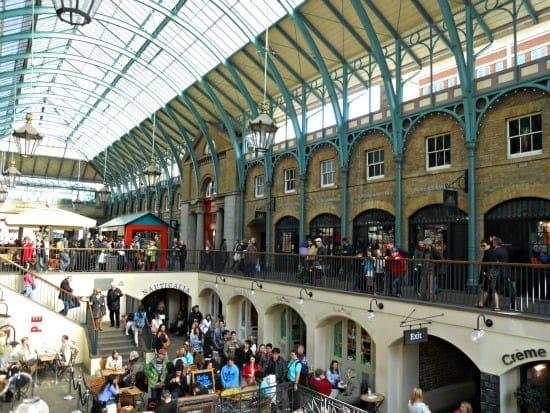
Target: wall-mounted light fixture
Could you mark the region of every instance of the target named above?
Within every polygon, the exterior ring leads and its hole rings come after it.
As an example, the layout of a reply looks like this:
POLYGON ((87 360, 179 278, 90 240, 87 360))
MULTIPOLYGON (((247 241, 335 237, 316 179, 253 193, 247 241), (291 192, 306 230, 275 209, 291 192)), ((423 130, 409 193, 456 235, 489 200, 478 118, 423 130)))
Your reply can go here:
POLYGON ((473 330, 470 336, 471 340, 475 343, 480 343, 483 339, 485 335, 485 331, 481 328, 480 327, 480 319, 482 319, 486 327, 492 327, 493 323, 494 322, 490 319, 486 318, 484 314, 479 314, 477 318, 476 328, 473 330))
POLYGON ((219 279, 223 282, 225 283, 226 282, 226 278, 220 275, 217 275, 215 281, 215 288, 217 289, 219 285, 218 283, 218 279, 219 279))
POLYGON ((14 326, 10 324, 6 324, 2 326, 1 325, 0 330, 3 330, 6 334, 5 343, 3 344, 8 344, 12 347, 14 348, 19 344, 16 340, 16 330, 14 326), (13 332, 13 337, 11 337, 10 330, 14 331, 13 332))
POLYGON ((309 297, 311 298, 313 296, 313 292, 310 291, 305 288, 301 288, 299 294, 298 303, 299 305, 303 305, 304 301, 304 297, 303 297, 302 293, 304 293, 309 297))
POLYGON ((384 308, 384 304, 381 302, 377 302, 379 301, 375 298, 372 298, 369 305, 368 316, 366 317, 370 320, 375 320, 376 318, 376 314, 373 309, 372 307, 373 303, 374 302, 378 308, 378 309, 382 310, 384 308))
POLYGON ((0 312, 0 318, 4 318, 6 319, 11 317, 9 314, 8 302, 2 301, 0 303, 0 308, 6 309, 5 310, 5 312, 0 312))
POLYGON ((251 283, 250 295, 253 296, 255 295, 254 285, 255 285, 260 289, 264 288, 263 287, 263 286, 260 282, 253 280, 251 283))

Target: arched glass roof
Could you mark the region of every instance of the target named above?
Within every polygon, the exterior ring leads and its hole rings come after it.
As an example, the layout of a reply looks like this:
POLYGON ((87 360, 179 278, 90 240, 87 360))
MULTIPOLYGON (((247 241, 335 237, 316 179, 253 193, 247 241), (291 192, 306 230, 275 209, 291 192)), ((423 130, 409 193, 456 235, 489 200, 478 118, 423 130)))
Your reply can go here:
MULTIPOLYGON (((74 28, 58 19, 51 1, 5 0, 0 5, 0 151, 14 153, 12 131, 24 124, 27 111, 33 113, 33 125, 45 137, 34 160, 16 157, 18 169, 27 177, 76 180, 77 159, 87 160, 80 182, 98 183, 105 179, 113 187, 137 188, 142 170, 154 154, 166 176, 173 165, 188 155, 196 166, 200 155, 194 152, 198 139, 205 139, 212 151, 216 135, 229 141, 239 159, 247 121, 256 114, 256 104, 266 95, 275 121, 289 131, 285 138, 298 138, 297 148, 304 145, 308 124, 304 116, 318 108, 342 130, 349 114, 342 110, 342 102, 354 93, 379 87, 385 104, 399 112, 402 96, 394 90, 397 84, 414 78, 420 71, 432 71, 439 61, 456 58, 471 49, 476 55, 491 47, 497 38, 512 36, 514 31, 533 27, 548 31, 548 0, 452 1, 418 0, 134 0, 102 1, 90 24, 74 28), (264 46, 269 32, 269 50, 264 46)), ((465 72, 468 65, 462 63, 458 70, 465 72)))
MULTIPOLYGON (((0 150, 8 151, 12 130, 25 123, 26 112, 34 113, 33 124, 45 138, 36 154, 68 158, 91 159, 169 101, 245 45, 286 13, 280 2, 247 0, 157 1, 142 0, 102 1, 91 23, 85 26, 73 27, 57 18, 51 1, 47 0, 40 6, 33 6, 30 1, 8 0, 3 3, 0 19, 2 23, 0 98, 0 150)), ((302 1, 285 1, 292 9, 302 1)))

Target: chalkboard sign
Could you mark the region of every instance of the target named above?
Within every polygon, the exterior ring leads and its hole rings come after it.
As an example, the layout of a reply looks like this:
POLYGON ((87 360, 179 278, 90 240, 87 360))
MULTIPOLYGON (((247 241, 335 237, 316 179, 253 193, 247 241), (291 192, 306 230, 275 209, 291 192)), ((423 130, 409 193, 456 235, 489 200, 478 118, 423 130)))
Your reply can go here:
POLYGON ((191 385, 198 382, 202 386, 210 390, 214 390, 215 388, 214 369, 207 369, 205 370, 199 370, 191 371, 191 385))

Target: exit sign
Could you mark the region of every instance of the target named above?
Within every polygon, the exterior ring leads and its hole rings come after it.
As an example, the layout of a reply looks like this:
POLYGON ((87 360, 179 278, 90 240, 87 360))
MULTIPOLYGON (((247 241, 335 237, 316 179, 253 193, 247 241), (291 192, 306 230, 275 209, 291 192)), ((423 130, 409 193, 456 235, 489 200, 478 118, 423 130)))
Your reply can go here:
POLYGON ((428 332, 427 328, 420 328, 418 329, 413 329, 405 331, 404 332, 404 344, 415 344, 425 342, 429 341, 428 340, 428 332))

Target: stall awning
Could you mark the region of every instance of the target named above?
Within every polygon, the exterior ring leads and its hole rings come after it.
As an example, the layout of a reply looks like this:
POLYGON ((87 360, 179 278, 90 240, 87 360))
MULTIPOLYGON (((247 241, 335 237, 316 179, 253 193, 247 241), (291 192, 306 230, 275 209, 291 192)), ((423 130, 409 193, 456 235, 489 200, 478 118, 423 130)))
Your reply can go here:
POLYGON ((49 207, 43 207, 28 210, 18 214, 6 216, 6 226, 27 228, 34 227, 49 227, 69 230, 73 229, 88 228, 92 228, 96 226, 96 220, 65 210, 49 207))

